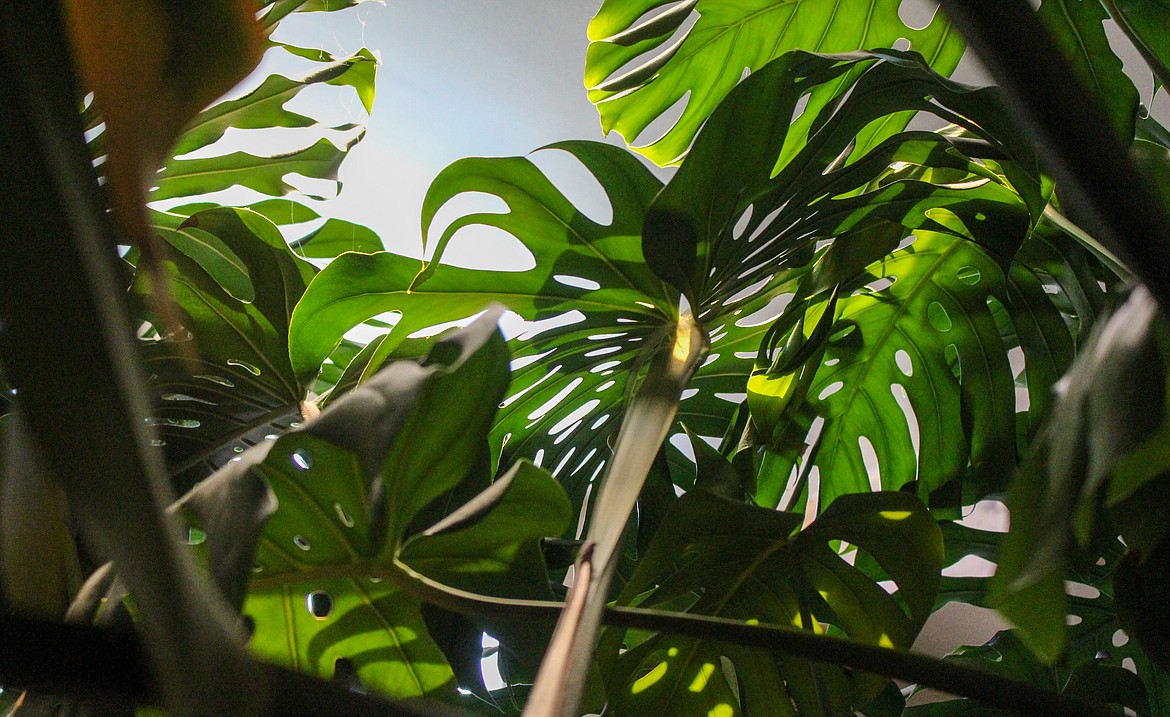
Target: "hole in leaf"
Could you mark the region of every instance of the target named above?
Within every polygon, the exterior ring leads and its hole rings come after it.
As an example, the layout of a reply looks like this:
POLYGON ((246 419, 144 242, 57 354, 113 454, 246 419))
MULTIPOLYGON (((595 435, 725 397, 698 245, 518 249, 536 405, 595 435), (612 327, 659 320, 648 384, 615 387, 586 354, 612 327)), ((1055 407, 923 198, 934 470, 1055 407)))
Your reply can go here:
POLYGON ((238 367, 258 377, 261 373, 261 370, 257 367, 249 363, 235 359, 229 359, 226 363, 230 366, 238 367))
POLYGON ((593 291, 600 289, 601 285, 597 282, 592 280, 580 277, 568 275, 558 275, 553 277, 557 282, 570 287, 593 291))
POLYGON ((841 328, 831 333, 828 339, 830 343, 842 343, 853 336, 855 333, 857 328, 856 323, 848 322, 841 328))
POLYGON ((818 400, 824 400, 838 392, 845 385, 840 380, 832 383, 824 389, 821 392, 818 396, 818 400))
POLYGON ((254 618, 246 614, 241 617, 242 626, 248 638, 251 638, 255 632, 256 626, 254 618))
POLYGON ((961 282, 970 285, 978 284, 981 279, 981 274, 980 270, 972 266, 962 266, 956 272, 956 278, 961 282))
POLYGON ((569 396, 577 386, 583 382, 583 378, 578 377, 565 386, 556 394, 543 404, 527 416, 528 420, 537 420, 543 417, 569 396))
MULTIPOLYGON (((691 98, 691 92, 689 89, 661 113, 640 132, 633 141, 638 143, 636 148, 643 148, 658 142, 673 130, 678 121, 684 114, 691 98)), ((668 163, 678 158, 671 158, 668 163)))
POLYGON ((553 427, 549 429, 549 435, 556 435, 567 429, 573 424, 587 416, 591 412, 602 402, 598 399, 593 399, 580 406, 556 423, 553 427))
POLYGON ((950 331, 953 325, 950 317, 946 309, 938 301, 932 301, 927 308, 927 317, 931 325, 937 330, 941 332, 946 332, 950 331))
POLYGON ((773 277, 771 274, 748 286, 732 295, 723 302, 723 306, 728 306, 739 302, 754 296, 764 288, 773 277))
POLYGON ((906 377, 913 377, 913 365, 910 355, 905 350, 899 349, 895 354, 895 361, 899 369, 906 377))
POLYGON ((148 417, 144 420, 148 425, 187 429, 195 429, 201 427, 201 421, 190 419, 181 419, 157 417, 148 417))
POLYGON ((213 406, 218 405, 215 402, 191 396, 186 394, 176 393, 169 393, 161 395, 161 399, 166 401, 183 402, 195 402, 213 406))
POLYGON ((910 401, 905 387, 900 384, 891 384, 891 392, 902 411, 909 431, 912 447, 917 465, 917 459, 920 453, 920 432, 916 414, 910 401))
POLYGON ((871 490, 879 493, 882 489, 882 484, 879 460, 871 441, 865 436, 859 436, 858 441, 859 446, 871 490))
POLYGON ((618 366, 623 362, 619 361, 608 361, 597 365, 590 369, 591 373, 603 373, 618 366))
POLYGON ((922 30, 929 26, 938 8, 936 3, 925 0, 902 0, 898 9, 899 18, 909 29, 922 30))
POLYGON ((303 551, 309 551, 311 548, 311 544, 303 535, 298 535, 293 538, 293 542, 295 546, 303 551))
POLYGON ((805 93, 800 96, 795 104, 790 120, 790 125, 795 123, 804 113, 807 107, 811 94, 812 93, 805 93))
POLYGON ((958 350, 955 344, 948 344, 944 350, 944 357, 950 367, 955 378, 961 382, 962 376, 962 371, 961 362, 958 350))
POLYGON ((613 221, 613 207, 610 199, 603 186, 588 168, 570 152, 552 148, 533 153, 529 158, 541 171, 545 176, 578 211, 591 221, 601 226, 610 226, 613 221))
POLYGON ((334 604, 332 596, 328 592, 320 591, 315 591, 308 594, 306 598, 306 606, 309 613, 316 619, 323 620, 329 617, 332 613, 334 604))
POLYGON ((344 509, 339 503, 334 503, 334 509, 341 523, 349 528, 355 527, 355 522, 352 516, 347 512, 344 509))
POLYGON ((734 325, 743 328, 747 328, 764 325, 770 323, 779 317, 792 300, 794 295, 790 293, 786 293, 773 298, 762 308, 737 320, 734 325))
POLYGON ((749 205, 745 211, 740 216, 737 220, 733 228, 732 235, 733 239, 738 239, 742 236, 749 224, 754 210, 754 205, 749 205))
POLYGON ((293 464, 298 468, 302 470, 307 470, 311 467, 313 462, 310 454, 305 449, 298 449, 292 453, 291 458, 293 464))
POLYGON ((1095 599, 1101 596, 1100 590, 1092 586, 1082 583, 1067 581, 1065 583, 1066 593, 1072 596, 1089 599, 1095 599))

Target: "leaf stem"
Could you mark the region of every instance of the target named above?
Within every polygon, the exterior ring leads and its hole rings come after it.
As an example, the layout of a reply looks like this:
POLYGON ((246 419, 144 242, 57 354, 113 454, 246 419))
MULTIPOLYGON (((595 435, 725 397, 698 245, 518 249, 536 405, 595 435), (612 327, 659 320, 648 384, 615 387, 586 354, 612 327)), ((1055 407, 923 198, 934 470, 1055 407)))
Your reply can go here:
MULTIPOLYGON (((908 682, 973 700, 985 705, 1041 717, 1104 717, 1114 715, 1101 706, 982 670, 920 654, 864 644, 824 634, 815 634, 778 625, 754 624, 723 618, 629 607, 606 606, 602 614, 602 622, 607 626, 655 631, 763 649, 822 663, 838 665, 908 682)), ((494 598, 447 587, 398 562, 393 578, 402 589, 419 598, 472 618, 553 622, 565 606, 557 602, 494 598)))

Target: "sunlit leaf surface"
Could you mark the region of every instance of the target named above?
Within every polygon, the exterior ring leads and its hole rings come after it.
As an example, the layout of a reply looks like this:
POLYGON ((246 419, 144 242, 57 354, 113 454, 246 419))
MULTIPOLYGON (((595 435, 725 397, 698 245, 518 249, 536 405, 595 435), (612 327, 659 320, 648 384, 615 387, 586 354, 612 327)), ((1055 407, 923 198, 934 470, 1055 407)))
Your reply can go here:
MULTIPOLYGON (((921 28, 909 27, 899 16, 899 0, 606 0, 589 26, 590 45, 586 62, 585 83, 601 117, 604 131, 616 130, 632 145, 658 164, 676 163, 683 155, 705 120, 743 75, 792 50, 833 53, 889 48, 905 43, 946 76, 955 68, 965 47, 962 39, 939 12, 921 28)), ((889 121, 868 139, 872 143, 904 128, 911 115, 905 113, 889 121)), ((809 107, 816 110, 841 89, 839 85, 814 93, 808 100, 809 107)))

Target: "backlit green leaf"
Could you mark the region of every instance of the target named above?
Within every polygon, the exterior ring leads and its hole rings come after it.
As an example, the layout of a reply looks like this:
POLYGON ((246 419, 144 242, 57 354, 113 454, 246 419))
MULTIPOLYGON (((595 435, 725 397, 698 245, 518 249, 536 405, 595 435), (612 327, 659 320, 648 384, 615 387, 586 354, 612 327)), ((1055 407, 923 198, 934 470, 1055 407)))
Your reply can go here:
MULTIPOLYGON (((745 74, 794 49, 827 54, 892 47, 902 39, 945 76, 955 68, 965 46, 961 38, 940 13, 921 29, 911 28, 899 18, 899 0, 685 0, 606 0, 589 26, 590 45, 586 60, 585 83, 591 100, 598 107, 604 131, 616 130, 641 152, 660 165, 679 162, 704 121, 745 74), (679 102, 685 103, 681 116, 657 136, 641 136, 653 122, 672 115, 671 109, 679 102)), ((910 114, 902 114, 875 133, 871 140, 875 142, 904 128, 910 114)), ((833 90, 814 93, 807 105, 817 111, 842 87, 838 84, 833 90)))
MULTIPOLYGON (((844 497, 802 532, 800 515, 760 509, 697 491, 682 497, 669 512, 650 549, 618 599, 619 603, 778 624, 818 632, 838 629, 857 641, 905 650, 931 610, 942 557, 942 542, 935 524, 922 504, 911 495, 888 493, 844 497), (874 558, 898 589, 894 596, 852 566, 851 560, 838 553, 841 540, 874 558)), ((880 691, 884 681, 850 676, 834 668, 688 638, 609 629, 598 652, 610 666, 606 679, 615 714, 725 715, 744 714, 843 714, 838 710, 861 707, 880 691), (617 656, 622 641, 630 648, 617 656)))
POLYGON ((1102 23, 1110 17, 1100 3, 1081 0, 1043 0, 1037 13, 1085 84, 1103 100, 1113 124, 1121 139, 1126 142, 1132 139, 1139 97, 1136 87, 1123 70, 1121 59, 1112 51, 1102 23))

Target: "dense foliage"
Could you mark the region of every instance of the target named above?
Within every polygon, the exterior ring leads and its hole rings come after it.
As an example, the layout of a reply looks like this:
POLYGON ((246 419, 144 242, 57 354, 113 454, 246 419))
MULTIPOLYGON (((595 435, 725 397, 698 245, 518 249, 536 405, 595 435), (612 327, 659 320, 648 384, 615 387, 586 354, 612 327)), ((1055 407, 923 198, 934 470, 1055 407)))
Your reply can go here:
MULTIPOLYGON (((266 51, 303 60, 304 76, 273 75, 189 118, 139 201, 182 200, 147 212, 143 232, 125 225, 122 268, 152 402, 148 418, 179 499, 171 508, 195 557, 245 624, 253 656, 391 698, 430 697, 481 714, 519 714, 535 689, 527 714, 704 715, 992 715, 974 696, 931 703, 914 696, 932 683, 898 685, 878 658, 855 663, 746 645, 717 631, 683 635, 654 621, 657 610, 734 621, 747 633, 776 626, 899 653, 909 650, 932 615, 951 602, 997 609, 1014 626, 941 662, 1151 716, 1170 711, 1170 638, 1167 634, 1167 327, 1125 266, 1075 223, 1079 208, 1040 168, 1035 145, 997 89, 950 81, 965 45, 942 13, 918 30, 899 19, 899 3, 804 0, 605 0, 590 25, 584 79, 603 123, 651 161, 679 166, 665 185, 629 150, 575 139, 537 150, 568 154, 600 182, 613 214, 609 222, 591 220, 527 157, 463 158, 434 178, 422 209, 423 235, 435 241, 427 262, 384 251, 377 235, 298 203, 285 176, 333 179, 361 127, 321 128, 321 140, 281 156, 210 152, 229 130, 319 126, 286 105, 311 85, 348 86, 371 110, 376 62, 367 49, 347 58, 268 41, 266 51), (473 270, 443 263, 445 249, 462 228, 492 226, 517 238, 534 260, 526 271, 473 270), (962 520, 987 501, 1007 501, 1012 531, 1001 533, 962 520), (455 216, 439 210, 472 191, 498 196, 506 211, 455 216), (213 205, 203 196, 238 185, 271 197, 239 208, 213 205), (681 114, 668 132, 639 148, 642 131, 681 102, 681 114), (954 576, 952 566, 975 557, 998 564, 994 577, 954 576), (531 323, 507 340, 496 325, 505 310, 531 323), (378 330, 367 344, 347 339, 359 325, 378 330), (500 680, 484 681, 485 657, 498 666, 500 680), (615 624, 617 607, 643 622, 615 624)), ((6 442, 2 582, 11 608, 110 626, 131 619, 134 592, 78 544, 58 498, 27 500, 29 464, 6 442)), ((1170 187, 1170 133, 1147 113, 1106 36, 1103 20, 1115 20, 1160 82, 1170 81, 1165 0, 1044 0, 1037 11, 1146 171, 1170 187)), ((82 111, 98 167, 120 168, 119 147, 150 147, 112 119, 117 102, 100 87, 82 111)), ((343 2, 261 2, 260 35, 291 13, 344 10, 343 2)), ((124 217, 135 196, 111 173, 111 200, 124 217)), ((0 713, 17 698, 3 690, 0 713)))

